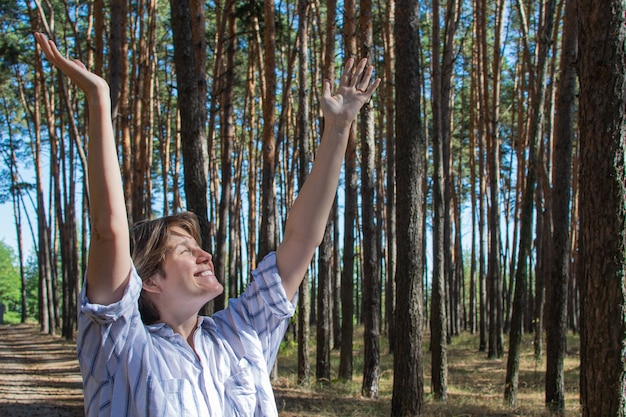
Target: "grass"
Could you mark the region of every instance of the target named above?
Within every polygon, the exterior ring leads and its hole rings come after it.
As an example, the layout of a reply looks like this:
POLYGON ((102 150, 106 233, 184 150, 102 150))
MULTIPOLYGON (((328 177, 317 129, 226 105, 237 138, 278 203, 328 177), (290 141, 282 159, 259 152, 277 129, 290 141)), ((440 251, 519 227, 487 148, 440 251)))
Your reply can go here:
MULTIPOLYGON (((484 352, 478 352, 478 335, 463 334, 454 338, 448 349, 448 400, 444 403, 433 400, 430 387, 430 370, 431 364, 428 343, 424 344, 423 354, 425 415, 466 417, 473 416, 503 417, 508 416, 550 416, 545 407, 544 387, 546 361, 545 356, 535 359, 532 334, 524 336, 520 362, 519 388, 517 406, 513 408, 504 404, 503 396, 506 371, 506 354, 502 359, 490 360, 484 352)), ((381 337, 381 376, 379 386, 379 398, 375 400, 364 398, 360 395, 362 379, 363 356, 362 333, 355 334, 354 357, 354 376, 352 381, 339 381, 336 376, 339 363, 339 351, 333 351, 331 359, 333 380, 328 383, 312 382, 303 386, 297 383, 297 348, 294 343, 287 343, 280 352, 278 362, 279 376, 273 383, 281 417, 302 416, 390 416, 393 380, 393 357, 388 352, 387 340, 381 337)), ((568 335, 568 354, 565 361, 566 416, 580 416, 578 388, 579 378, 579 338, 575 335, 568 335)), ((311 351, 311 379, 315 379, 315 350, 311 351)), ((504 345, 506 350, 508 342, 505 337, 504 345)), ((430 335, 425 335, 426 343, 430 335)))

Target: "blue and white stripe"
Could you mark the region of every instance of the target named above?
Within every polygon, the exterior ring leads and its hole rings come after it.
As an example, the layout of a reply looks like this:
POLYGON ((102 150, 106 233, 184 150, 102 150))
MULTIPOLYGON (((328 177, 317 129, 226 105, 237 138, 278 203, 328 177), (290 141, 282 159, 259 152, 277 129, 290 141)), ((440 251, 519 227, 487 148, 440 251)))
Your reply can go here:
POLYGON ((141 289, 141 280, 133 266, 130 282, 120 302, 106 306, 90 304, 83 288, 77 345, 79 361, 84 383, 86 416, 120 417, 125 416, 157 417, 206 416, 278 416, 269 376, 290 317, 294 314, 294 305, 286 297, 276 265, 275 253, 265 258, 253 273, 254 279, 240 297, 229 301, 229 307, 211 317, 200 317, 194 339, 197 357, 184 339, 165 324, 145 326, 142 322, 138 311, 137 302, 141 289))

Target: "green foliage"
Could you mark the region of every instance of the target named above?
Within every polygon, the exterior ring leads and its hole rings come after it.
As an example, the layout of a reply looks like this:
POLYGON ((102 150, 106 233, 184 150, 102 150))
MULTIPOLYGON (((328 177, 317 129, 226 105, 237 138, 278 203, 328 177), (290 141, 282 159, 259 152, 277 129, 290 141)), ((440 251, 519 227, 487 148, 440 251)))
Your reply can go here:
POLYGON ((0 28, 2 28, 3 35, 0 39, 0 85, 7 83, 10 78, 10 67, 17 63, 21 52, 16 34, 12 30, 7 32, 7 26, 10 25, 10 22, 17 18, 17 6, 12 2, 2 0, 0 3, 0 28))
MULTIPOLYGON (((2 241, 0 241, 0 303, 5 304, 5 314, 9 312, 19 312, 21 300, 20 297, 21 281, 18 267, 16 265, 16 258, 12 248, 2 241)), ((10 317, 10 313, 6 316, 10 317)))
POLYGON ((38 317, 39 311, 38 299, 39 289, 39 274, 38 263, 36 255, 32 254, 24 266, 24 273, 26 281, 27 307, 27 317, 38 317))

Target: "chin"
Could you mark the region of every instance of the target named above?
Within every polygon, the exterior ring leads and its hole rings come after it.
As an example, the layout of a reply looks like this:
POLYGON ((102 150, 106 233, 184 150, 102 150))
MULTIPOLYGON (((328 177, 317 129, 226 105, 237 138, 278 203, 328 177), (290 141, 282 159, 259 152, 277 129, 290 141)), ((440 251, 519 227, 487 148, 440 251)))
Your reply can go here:
POLYGON ((218 283, 210 290, 210 298, 206 301, 208 302, 214 299, 220 295, 224 293, 224 288, 222 284, 218 283))
POLYGON ((219 284, 218 296, 219 295, 221 295, 224 291, 224 286, 221 284, 219 284))

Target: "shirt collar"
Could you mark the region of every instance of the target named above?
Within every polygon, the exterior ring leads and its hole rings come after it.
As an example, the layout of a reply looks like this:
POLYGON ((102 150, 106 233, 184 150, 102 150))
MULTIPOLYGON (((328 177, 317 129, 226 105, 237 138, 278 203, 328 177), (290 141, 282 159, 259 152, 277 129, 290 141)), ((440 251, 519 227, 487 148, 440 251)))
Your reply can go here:
MULTIPOLYGON (((174 333, 171 327, 165 323, 162 322, 148 325, 146 327, 150 332, 162 337, 168 337, 174 335, 174 333)), ((205 316, 199 316, 198 323, 198 327, 202 327, 205 331, 216 331, 217 327, 214 321, 211 317, 205 316)))

